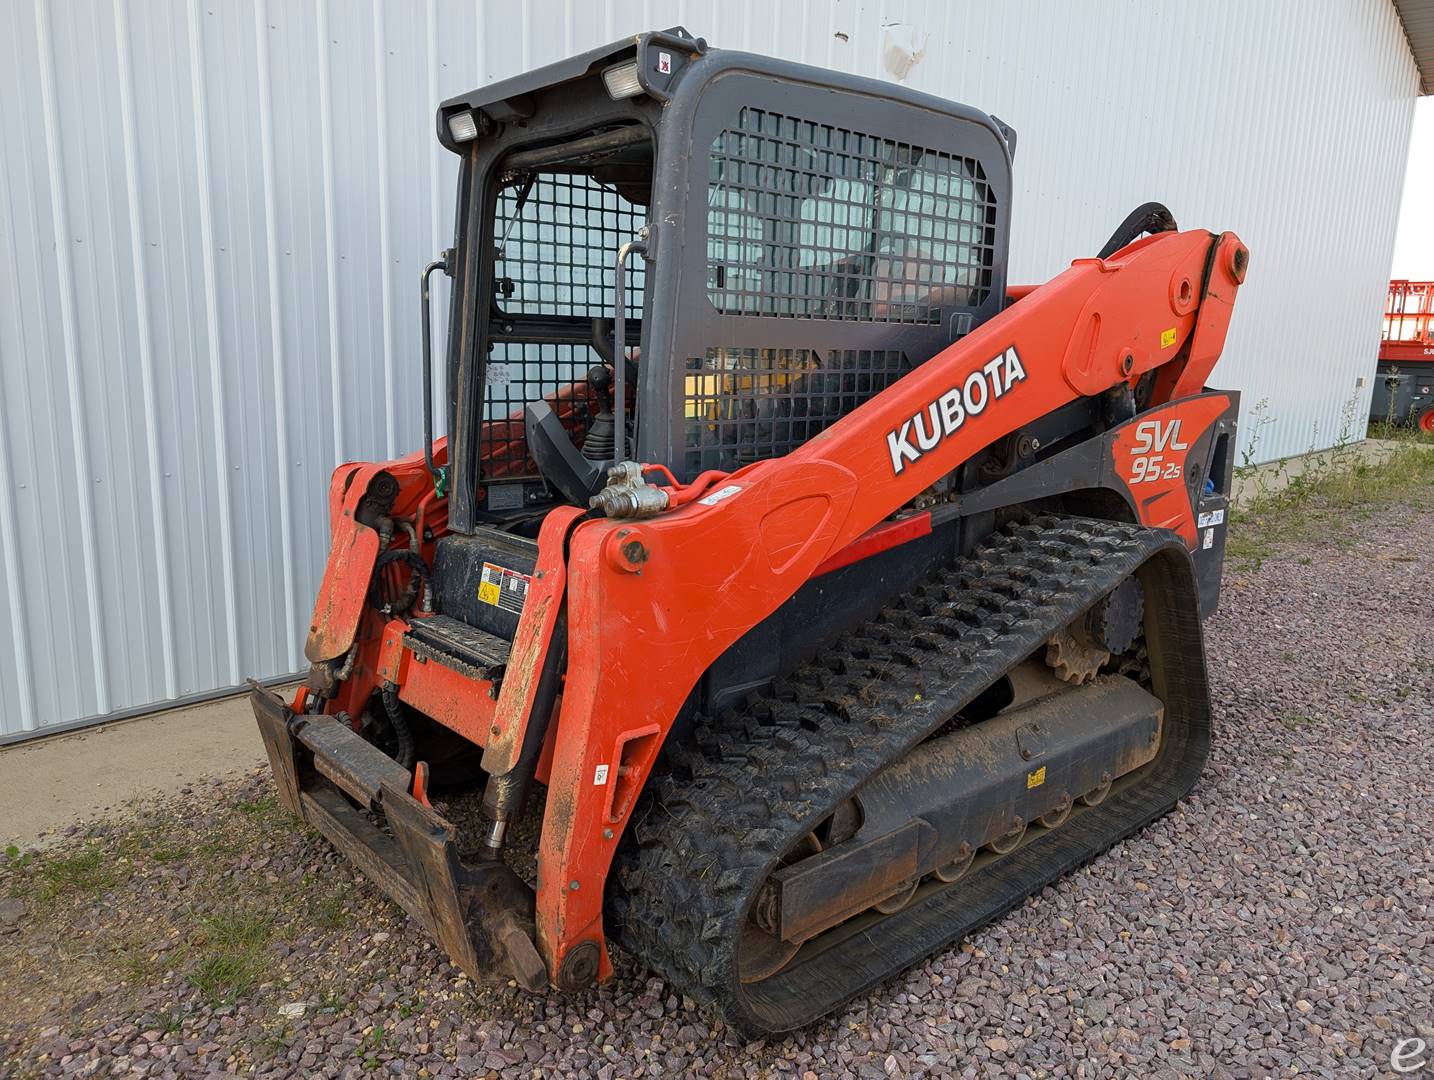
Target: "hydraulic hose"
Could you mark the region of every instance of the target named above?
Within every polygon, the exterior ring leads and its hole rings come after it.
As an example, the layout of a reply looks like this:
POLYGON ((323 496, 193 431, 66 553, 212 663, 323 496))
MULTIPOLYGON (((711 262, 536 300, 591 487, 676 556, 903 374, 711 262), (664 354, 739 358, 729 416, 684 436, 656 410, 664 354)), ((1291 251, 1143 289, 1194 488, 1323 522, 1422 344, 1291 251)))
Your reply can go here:
POLYGON ((1145 233, 1153 233, 1178 230, 1178 226, 1171 212, 1161 203, 1149 202, 1138 207, 1125 218, 1096 256, 1101 259, 1109 258, 1122 248, 1145 233))
POLYGON ((566 664, 566 612, 558 616, 534 695, 534 711, 528 722, 517 762, 507 773, 491 775, 486 783, 481 806, 487 822, 481 853, 484 858, 498 858, 508 827, 522 812, 546 738, 557 693, 566 664))
POLYGON ((370 603, 377 609, 393 615, 402 616, 410 610, 417 598, 420 587, 426 586, 430 579, 430 572, 427 564, 419 553, 412 549, 399 548, 386 551, 376 560, 369 597, 370 603), (382 593, 382 573, 387 567, 397 563, 402 563, 408 566, 412 572, 410 583, 398 599, 390 603, 384 600, 382 593))
POLYGON ((387 716, 397 744, 394 759, 406 769, 412 769, 416 758, 415 743, 411 727, 403 713, 403 708, 399 698, 396 684, 386 683, 382 689, 381 696, 387 716))

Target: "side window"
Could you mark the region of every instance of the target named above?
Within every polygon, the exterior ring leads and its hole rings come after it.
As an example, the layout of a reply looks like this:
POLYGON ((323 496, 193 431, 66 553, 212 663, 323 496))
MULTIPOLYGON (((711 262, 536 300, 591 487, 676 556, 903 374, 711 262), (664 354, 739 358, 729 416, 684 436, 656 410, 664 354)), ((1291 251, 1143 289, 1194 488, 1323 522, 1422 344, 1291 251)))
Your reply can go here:
POLYGON ((867 181, 833 177, 824 181, 820 195, 803 200, 799 213, 802 224, 800 231, 799 262, 804 266, 825 268, 840 260, 860 253, 866 249, 871 239, 875 185, 867 181))
MULTIPOLYGON (((705 298, 722 318, 696 321, 703 329, 685 337, 681 421, 684 433, 682 468, 690 476, 710 467, 728 469, 790 452, 900 379, 950 340, 960 322, 949 316, 990 308, 1000 271, 997 197, 978 158, 748 105, 729 115, 707 150, 705 298), (806 325, 773 326, 772 319, 807 320, 806 325)), ((828 115, 853 116, 868 110, 844 109, 828 115)))
POLYGON ((940 323, 942 308, 979 306, 988 298, 996 252, 996 205, 978 160, 748 107, 711 145, 708 193, 708 298, 724 314, 927 324, 940 323))
POLYGON ((911 370, 911 363, 901 351, 841 349, 709 348, 704 356, 687 359, 684 386, 685 441, 683 466, 689 473, 711 468, 734 469, 764 458, 779 457, 808 440, 911 370))
POLYGON ((881 238, 874 278, 874 303, 880 310, 915 319, 924 311, 955 306, 974 306, 984 297, 981 253, 987 226, 975 182, 958 159, 948 159, 956 168, 914 166, 894 171, 884 190, 884 204, 877 216, 877 233, 881 238))
MULTIPOLYGON (((603 360, 591 344, 593 320, 612 315, 615 254, 622 243, 635 236, 647 218, 646 204, 630 202, 622 188, 595 175, 559 167, 507 176, 497 194, 493 232, 494 305, 501 317, 493 319, 484 368, 483 421, 478 437, 480 468, 485 481, 539 480, 538 471, 528 452, 523 416, 527 403, 548 400, 576 440, 580 440, 595 410, 588 400, 586 373, 603 360)), ((646 283, 644 262, 635 259, 627 280, 627 318, 641 320, 646 283)))

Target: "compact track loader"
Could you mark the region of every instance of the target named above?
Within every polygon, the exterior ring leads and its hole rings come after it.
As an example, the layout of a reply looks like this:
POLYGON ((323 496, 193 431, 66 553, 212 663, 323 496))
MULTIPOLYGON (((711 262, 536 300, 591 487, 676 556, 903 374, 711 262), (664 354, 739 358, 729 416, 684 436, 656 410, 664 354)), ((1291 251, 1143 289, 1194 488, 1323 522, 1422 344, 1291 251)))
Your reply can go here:
POLYGON ((425 446, 402 460, 339 466, 328 495, 333 545, 307 636, 308 680, 288 703, 258 688, 252 699, 284 805, 318 829, 434 936, 470 975, 577 991, 609 976, 613 941, 746 1034, 778 1031, 806 1023, 969 932, 1170 809, 1201 773, 1211 726, 1201 622, 1218 600, 1238 400, 1204 384, 1220 354, 1249 253, 1234 234, 1183 230, 1155 203, 1136 210, 1102 249, 1039 287, 1006 282, 1015 132, 991 115, 889 84, 713 48, 675 28, 646 34, 442 103, 437 138, 461 160, 454 245, 423 274, 425 446), (447 438, 433 439, 428 284, 440 270, 452 278, 446 361, 447 438), (461 833, 429 800, 440 784, 482 787, 482 823, 461 833))

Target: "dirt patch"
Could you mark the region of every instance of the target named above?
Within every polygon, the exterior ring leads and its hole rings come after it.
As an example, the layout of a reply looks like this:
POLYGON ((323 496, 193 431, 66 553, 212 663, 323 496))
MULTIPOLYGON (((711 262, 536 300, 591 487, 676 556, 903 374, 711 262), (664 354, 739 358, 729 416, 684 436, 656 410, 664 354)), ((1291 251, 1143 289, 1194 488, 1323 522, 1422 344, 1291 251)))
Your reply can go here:
POLYGON ((121 810, 136 797, 175 792, 198 777, 243 772, 264 760, 264 752, 247 696, 237 696, 126 721, 109 723, 0 749, 0 847, 13 844, 23 847, 52 842, 75 822, 121 810))

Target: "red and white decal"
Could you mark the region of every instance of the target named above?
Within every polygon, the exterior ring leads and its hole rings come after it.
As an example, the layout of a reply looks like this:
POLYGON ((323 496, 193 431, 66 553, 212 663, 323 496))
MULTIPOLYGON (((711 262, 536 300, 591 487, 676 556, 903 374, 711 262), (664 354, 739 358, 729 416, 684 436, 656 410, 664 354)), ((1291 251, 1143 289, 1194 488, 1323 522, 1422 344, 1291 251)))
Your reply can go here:
POLYGON ((1170 420, 1146 420, 1136 424, 1136 450, 1130 464, 1130 472, 1125 478, 1130 485, 1180 478, 1183 474, 1183 455, 1189 445, 1181 439, 1181 418, 1170 420))
POLYGON ((1115 436, 1113 451, 1115 470, 1131 491, 1141 524, 1175 530, 1192 550, 1200 541, 1191 491, 1197 492, 1205 477, 1187 475, 1192 467, 1203 472, 1203 462, 1189 462, 1190 451, 1215 421, 1230 407, 1230 398, 1220 393, 1181 399, 1155 409, 1123 427, 1115 436))

